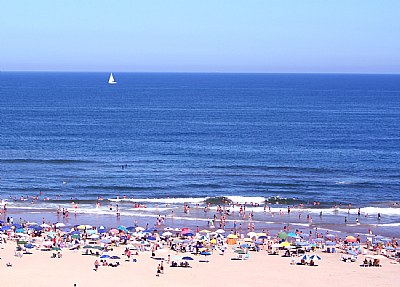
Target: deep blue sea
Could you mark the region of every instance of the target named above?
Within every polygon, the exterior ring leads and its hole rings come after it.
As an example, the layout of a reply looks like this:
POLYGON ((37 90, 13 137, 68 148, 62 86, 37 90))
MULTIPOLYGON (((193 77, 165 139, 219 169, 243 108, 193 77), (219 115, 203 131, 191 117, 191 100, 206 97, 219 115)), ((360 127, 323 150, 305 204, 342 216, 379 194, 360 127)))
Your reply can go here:
MULTIPOLYGON (((201 74, 157 73, 114 73, 116 85, 107 84, 109 73, 33 73, 1 72, 0 77, 0 197, 12 209, 30 210, 32 214, 79 202, 78 212, 87 216, 111 213, 108 206, 119 202, 122 216, 168 214, 172 208, 179 212, 183 203, 199 204, 197 219, 206 218, 201 208, 208 202, 214 205, 223 203, 222 197, 227 197, 234 202, 260 203, 253 207, 261 222, 276 221, 273 216, 268 219, 262 208, 265 202, 277 212, 291 205, 294 211, 317 215, 322 211, 326 220, 319 223, 339 224, 347 213, 350 219, 361 208, 364 227, 394 228, 400 224, 400 75, 288 74, 201 74), (94 207, 98 197, 104 198, 101 209, 94 207), (133 209, 133 202, 146 205, 146 209, 133 209), (39 201, 32 205, 32 197, 39 195, 39 201), (304 211, 296 208, 300 203, 304 203, 304 211), (381 213, 381 221, 376 221, 377 213, 381 213)), ((280 221, 297 222, 296 216, 290 220, 286 217, 280 221)))

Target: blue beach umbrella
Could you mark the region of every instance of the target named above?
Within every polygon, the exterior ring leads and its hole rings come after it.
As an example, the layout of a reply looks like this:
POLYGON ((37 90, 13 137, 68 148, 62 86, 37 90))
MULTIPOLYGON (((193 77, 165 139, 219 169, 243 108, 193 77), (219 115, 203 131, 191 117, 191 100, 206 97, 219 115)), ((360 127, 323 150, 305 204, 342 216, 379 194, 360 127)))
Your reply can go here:
POLYGON ((200 253, 200 255, 209 256, 211 255, 211 253, 206 251, 204 251, 200 253))
POLYGON ((1 229, 1 231, 6 231, 11 229, 11 227, 7 226, 2 226, 1 229))
POLYGON ((185 233, 181 234, 184 236, 193 236, 195 235, 191 232, 187 232, 185 233))
POLYGON ((34 248, 34 245, 30 243, 26 243, 25 245, 24 243, 24 247, 30 249, 34 248))
POLYGON ((356 251, 351 250, 347 251, 347 254, 355 256, 359 255, 355 252, 356 251))
POLYGON ((111 255, 110 259, 115 259, 113 260, 122 259, 118 256, 114 256, 116 255, 112 256, 111 255))
POLYGON ((186 256, 181 259, 183 260, 187 260, 185 261, 194 260, 193 258, 189 256, 186 256))
POLYGON ((101 259, 105 259, 110 258, 110 256, 105 254, 106 255, 101 255, 100 257, 101 259))
POLYGON ((16 223, 12 225, 17 229, 23 228, 22 227, 20 224, 16 223))
POLYGON ((98 233, 101 233, 102 234, 107 232, 106 229, 98 229, 98 233))
POLYGON ((26 231, 22 228, 17 229, 15 232, 18 233, 23 233, 26 231))
POLYGON ((315 255, 311 255, 310 258, 310 260, 316 260, 314 259, 321 260, 321 258, 317 255, 313 254, 315 255))
POLYGON ((148 239, 147 240, 151 241, 155 241, 157 239, 154 237, 150 236, 146 238, 148 239))
POLYGON ((289 237, 296 237, 297 235, 297 234, 293 232, 290 232, 286 235, 289 237))

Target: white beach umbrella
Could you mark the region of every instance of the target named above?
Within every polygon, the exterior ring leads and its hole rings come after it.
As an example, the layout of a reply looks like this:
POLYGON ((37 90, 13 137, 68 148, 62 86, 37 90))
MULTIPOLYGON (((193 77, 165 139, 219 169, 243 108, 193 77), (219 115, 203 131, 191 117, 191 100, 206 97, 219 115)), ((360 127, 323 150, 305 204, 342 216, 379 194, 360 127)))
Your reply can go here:
POLYGON ((225 230, 221 229, 217 229, 215 232, 219 234, 225 233, 225 230))
POLYGON ((145 228, 138 226, 140 227, 136 227, 135 230, 138 232, 146 230, 145 229, 145 228))
POLYGON ((169 236, 174 235, 170 232, 168 231, 166 232, 165 232, 161 235, 165 236, 169 236))
POLYGON ((65 227, 65 224, 61 222, 57 223, 54 225, 58 228, 63 227, 65 227))
POLYGON ((45 223, 44 223, 40 225, 42 228, 48 228, 51 226, 45 223))

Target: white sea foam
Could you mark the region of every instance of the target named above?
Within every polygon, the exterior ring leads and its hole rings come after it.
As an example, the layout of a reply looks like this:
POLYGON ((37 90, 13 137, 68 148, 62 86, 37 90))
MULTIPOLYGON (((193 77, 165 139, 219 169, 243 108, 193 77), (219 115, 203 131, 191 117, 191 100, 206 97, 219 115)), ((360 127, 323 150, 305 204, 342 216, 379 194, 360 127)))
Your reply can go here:
POLYGON ((400 226, 400 223, 387 223, 385 224, 373 224, 374 226, 387 227, 396 227, 400 226))
POLYGON ((158 203, 173 204, 194 203, 201 203, 208 199, 208 197, 203 197, 199 198, 132 198, 130 199, 112 198, 107 199, 112 202, 127 202, 146 203, 158 203))
POLYGON ((233 203, 246 204, 244 203, 250 204, 248 203, 253 203, 264 204, 265 202, 265 198, 263 197, 253 197, 235 196, 226 196, 226 198, 230 199, 233 203))

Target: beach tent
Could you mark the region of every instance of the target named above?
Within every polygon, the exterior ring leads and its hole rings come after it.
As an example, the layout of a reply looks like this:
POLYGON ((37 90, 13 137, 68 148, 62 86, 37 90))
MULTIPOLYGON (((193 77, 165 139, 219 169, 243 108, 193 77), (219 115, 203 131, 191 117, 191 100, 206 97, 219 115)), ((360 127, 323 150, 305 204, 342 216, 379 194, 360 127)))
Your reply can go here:
POLYGON ((234 245, 237 243, 237 239, 238 237, 237 236, 233 234, 229 234, 227 237, 227 244, 230 245, 234 245))

